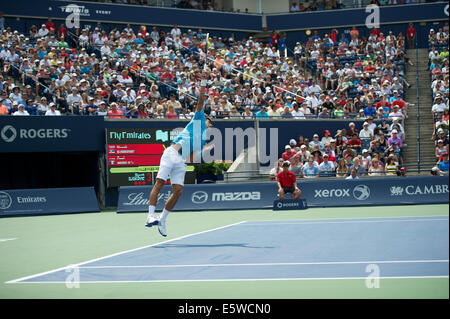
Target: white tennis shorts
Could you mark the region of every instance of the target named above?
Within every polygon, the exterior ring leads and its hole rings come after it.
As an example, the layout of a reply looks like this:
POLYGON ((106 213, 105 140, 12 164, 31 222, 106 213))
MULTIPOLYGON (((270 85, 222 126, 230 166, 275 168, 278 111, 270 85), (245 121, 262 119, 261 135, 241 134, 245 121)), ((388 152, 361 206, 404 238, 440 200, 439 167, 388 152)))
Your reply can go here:
POLYGON ((184 185, 185 176, 186 170, 186 165, 185 161, 180 153, 176 149, 172 147, 168 147, 164 152, 161 158, 159 170, 157 176, 157 178, 161 179, 165 181, 170 177, 171 183, 172 184, 184 185))

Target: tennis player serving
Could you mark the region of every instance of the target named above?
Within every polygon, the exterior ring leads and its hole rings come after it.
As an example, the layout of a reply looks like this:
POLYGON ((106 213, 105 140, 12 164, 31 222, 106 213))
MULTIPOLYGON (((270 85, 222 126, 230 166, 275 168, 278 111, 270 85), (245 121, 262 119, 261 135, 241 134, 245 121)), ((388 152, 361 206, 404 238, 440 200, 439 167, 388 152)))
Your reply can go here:
POLYGON ((207 85, 208 72, 203 71, 201 77, 201 85, 199 91, 199 95, 195 114, 192 119, 178 136, 173 141, 170 147, 165 150, 161 158, 160 165, 155 184, 150 194, 149 211, 145 226, 150 227, 157 225, 159 231, 162 236, 167 236, 166 225, 166 219, 168 215, 173 209, 182 193, 185 178, 186 168, 186 162, 190 162, 201 163, 202 152, 212 149, 212 145, 205 148, 206 140, 206 129, 212 126, 211 120, 205 116, 203 108, 205 97, 205 89, 207 85), (163 211, 157 218, 155 212, 159 193, 169 177, 172 185, 172 194, 166 202, 163 211))

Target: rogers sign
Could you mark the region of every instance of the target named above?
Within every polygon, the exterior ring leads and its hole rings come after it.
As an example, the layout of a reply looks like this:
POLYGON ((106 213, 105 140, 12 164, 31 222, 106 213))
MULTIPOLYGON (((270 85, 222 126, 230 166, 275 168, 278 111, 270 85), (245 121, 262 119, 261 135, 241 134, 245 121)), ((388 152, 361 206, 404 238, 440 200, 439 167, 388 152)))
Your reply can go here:
POLYGON ((71 130, 63 128, 61 129, 54 128, 50 128, 32 129, 33 128, 25 129, 17 129, 11 125, 6 125, 1 129, 0 134, 0 139, 7 143, 11 143, 18 139, 64 139, 68 137, 71 130))

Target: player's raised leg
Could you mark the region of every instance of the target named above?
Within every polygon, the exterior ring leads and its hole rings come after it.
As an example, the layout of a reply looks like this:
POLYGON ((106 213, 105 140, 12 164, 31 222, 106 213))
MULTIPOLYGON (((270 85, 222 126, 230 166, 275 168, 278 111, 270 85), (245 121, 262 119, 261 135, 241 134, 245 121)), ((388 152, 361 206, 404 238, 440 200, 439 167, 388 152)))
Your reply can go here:
POLYGON ((158 220, 155 214, 155 211, 158 199, 159 194, 161 190, 165 183, 164 179, 157 178, 155 183, 150 194, 149 203, 149 210, 146 222, 146 227, 151 227, 158 224, 158 220))

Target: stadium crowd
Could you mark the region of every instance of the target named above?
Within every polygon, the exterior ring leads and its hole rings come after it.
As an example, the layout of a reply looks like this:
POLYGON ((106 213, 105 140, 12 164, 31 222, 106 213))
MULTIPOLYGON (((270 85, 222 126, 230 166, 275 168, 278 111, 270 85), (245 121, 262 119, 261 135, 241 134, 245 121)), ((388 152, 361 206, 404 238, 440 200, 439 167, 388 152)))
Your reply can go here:
POLYGON ((431 29, 428 36, 429 54, 429 68, 431 80, 431 90, 432 108, 431 110, 435 125, 435 129, 432 137, 435 143, 436 166, 432 170, 437 174, 448 174, 449 168, 449 161, 448 157, 449 151, 449 86, 449 54, 448 50, 449 40, 448 22, 444 27, 437 30, 431 29))
POLYGON ((347 128, 340 129, 334 135, 328 130, 324 130, 321 134, 315 133, 310 139, 301 135, 296 138, 292 138, 285 147, 285 151, 277 164, 270 172, 270 179, 274 180, 282 168, 282 164, 286 161, 290 162, 290 170, 299 178, 334 177, 355 179, 361 176, 402 176, 406 175, 406 169, 403 165, 402 149, 406 146, 404 142, 404 129, 397 118, 390 125, 383 119, 379 125, 375 123, 370 115, 363 124, 363 128, 359 131, 353 122, 349 123, 347 128))
POLYGON ((404 76, 405 61, 404 38, 401 34, 394 36, 391 32, 386 37, 376 29, 368 39, 360 37, 355 27, 350 33, 351 37, 338 36, 336 29, 322 39, 315 33, 306 44, 297 44, 294 62, 276 50, 283 39, 274 31, 267 44, 249 38, 240 40, 212 36, 206 43, 206 34, 200 29, 196 32, 189 30, 183 34, 176 24, 169 33, 159 32, 155 26, 149 31, 143 25, 136 32, 129 24, 121 30, 117 28, 107 33, 99 24, 92 31, 75 29, 72 33, 61 24, 58 28, 50 19, 38 29, 34 25, 26 36, 6 27, 0 40, 0 61, 2 69, 2 89, 8 99, 1 99, 10 114, 44 115, 53 105, 56 114, 77 115, 93 115, 140 118, 189 118, 198 95, 199 73, 206 63, 211 73, 206 113, 215 118, 346 118, 371 116, 376 119, 406 118, 408 105, 402 97, 408 84, 404 76), (25 90, 15 85, 18 80, 25 90), (19 111, 21 104, 25 112, 19 111))
POLYGON ((293 157, 303 166, 301 176, 331 175, 346 176, 353 166, 360 167, 358 174, 393 174, 400 170, 402 163, 401 149, 404 145, 405 133, 401 123, 407 115, 408 103, 402 99, 409 84, 403 74, 408 61, 405 51, 405 40, 402 34, 395 35, 391 32, 385 36, 379 29, 373 29, 368 38, 361 36, 356 28, 352 29, 348 38, 334 29, 323 37, 314 32, 306 43, 296 43, 294 59, 285 57, 279 49, 283 39, 275 30, 266 44, 251 38, 238 40, 233 37, 223 38, 212 35, 208 40, 203 30, 182 32, 176 24, 167 34, 154 27, 148 30, 144 25, 135 30, 129 24, 120 31, 118 27, 108 32, 99 24, 91 30, 67 30, 63 24, 57 26, 49 19, 38 28, 34 25, 26 36, 6 27, 0 38, 0 104, 0 115, 68 115, 101 116, 120 118, 191 119, 198 94, 200 74, 204 67, 208 68, 210 75, 205 111, 211 118, 264 119, 269 118, 292 119, 326 118, 349 119, 365 119, 364 127, 359 133, 352 125, 340 131, 332 138, 330 132, 324 132, 326 139, 316 143, 318 136, 312 136, 311 140, 301 138, 289 147, 299 156, 293 157), (380 164, 370 173, 369 159, 377 157, 380 164), (307 168, 312 155, 313 168, 307 168), (374 124, 380 119, 381 125, 374 124))

